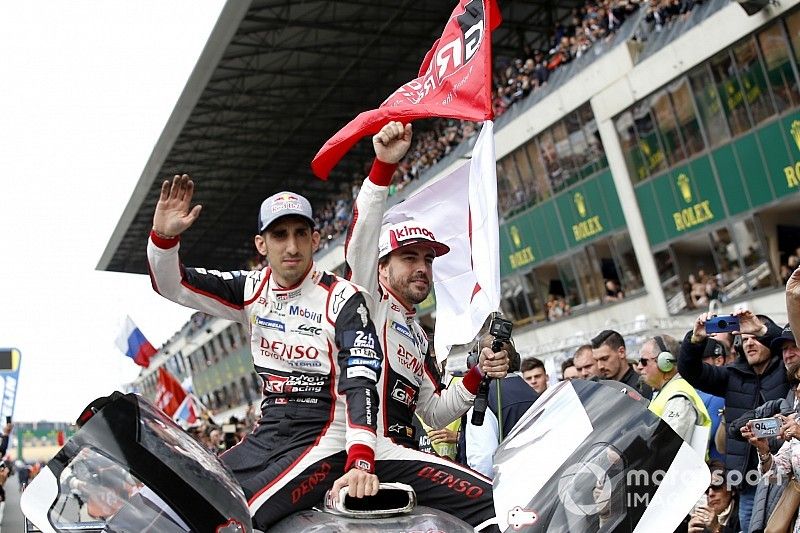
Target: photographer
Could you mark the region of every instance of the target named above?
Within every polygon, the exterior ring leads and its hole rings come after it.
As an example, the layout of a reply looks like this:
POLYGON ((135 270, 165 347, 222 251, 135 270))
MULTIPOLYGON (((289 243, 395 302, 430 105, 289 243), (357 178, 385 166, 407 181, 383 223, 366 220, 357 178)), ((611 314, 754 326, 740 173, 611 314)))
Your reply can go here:
MULTIPOLYGON (((772 354, 769 348, 773 340, 781 334, 780 328, 764 315, 757 316, 747 310, 739 310, 733 314, 739 321, 739 334, 742 339, 742 349, 737 360, 732 364, 720 368, 703 362, 702 358, 709 338, 706 329, 706 323, 712 316, 706 313, 699 315, 695 321, 693 329, 687 333, 682 344, 678 360, 678 371, 691 385, 708 393, 725 398, 725 415, 727 420, 735 420, 748 410, 769 400, 785 398, 789 387, 780 355, 772 354)), ((727 436, 726 441, 726 468, 730 471, 739 473, 740 479, 745 480, 747 472, 757 466, 756 453, 750 444, 727 436)), ((745 483, 741 484, 739 514, 743 530, 748 531, 756 487, 745 483)))

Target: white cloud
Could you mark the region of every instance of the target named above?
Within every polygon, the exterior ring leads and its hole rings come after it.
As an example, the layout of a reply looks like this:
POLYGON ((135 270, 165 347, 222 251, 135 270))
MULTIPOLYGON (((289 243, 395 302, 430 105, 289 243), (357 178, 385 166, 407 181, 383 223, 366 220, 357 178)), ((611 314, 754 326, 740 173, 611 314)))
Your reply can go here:
POLYGON ((135 378, 139 369, 113 345, 119 319, 128 313, 156 347, 169 338, 192 313, 155 295, 146 276, 99 272, 94 269, 221 10, 224 1, 148 1, 4 2, 0 6, 0 184, 0 347, 17 347, 23 353, 15 416, 17 420, 74 420, 87 403, 135 378))

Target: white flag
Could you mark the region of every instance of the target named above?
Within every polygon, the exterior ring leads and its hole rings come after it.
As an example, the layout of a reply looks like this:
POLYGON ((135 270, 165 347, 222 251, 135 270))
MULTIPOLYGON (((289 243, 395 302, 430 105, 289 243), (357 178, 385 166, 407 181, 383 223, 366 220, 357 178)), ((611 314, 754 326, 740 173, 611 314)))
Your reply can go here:
POLYGON ((432 230, 437 240, 450 246, 451 252, 434 260, 433 272, 436 300, 436 317, 434 345, 439 362, 447 356, 452 346, 472 342, 490 313, 499 310, 500 298, 499 249, 499 231, 497 209, 496 165, 492 121, 485 121, 474 148, 471 160, 447 176, 420 190, 403 202, 389 209, 384 216, 384 223, 395 223, 410 219, 420 222, 432 230))

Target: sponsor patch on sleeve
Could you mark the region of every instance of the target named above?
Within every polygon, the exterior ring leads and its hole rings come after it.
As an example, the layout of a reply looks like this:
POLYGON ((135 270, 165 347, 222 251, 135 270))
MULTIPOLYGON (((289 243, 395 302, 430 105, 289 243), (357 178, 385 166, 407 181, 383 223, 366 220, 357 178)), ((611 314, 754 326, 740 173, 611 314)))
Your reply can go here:
POLYGON ((375 335, 371 331, 353 330, 347 330, 342 332, 342 337, 345 348, 364 348, 375 351, 378 343, 375 335))
POLYGON ((359 377, 363 377, 368 379, 374 382, 377 382, 377 375, 375 371, 370 369, 363 366, 356 366, 347 368, 347 378, 349 379, 359 377))
POLYGON ((348 367, 359 366, 365 366, 377 370, 381 368, 381 361, 377 359, 372 358, 368 358, 356 357, 351 356, 347 361, 348 367))

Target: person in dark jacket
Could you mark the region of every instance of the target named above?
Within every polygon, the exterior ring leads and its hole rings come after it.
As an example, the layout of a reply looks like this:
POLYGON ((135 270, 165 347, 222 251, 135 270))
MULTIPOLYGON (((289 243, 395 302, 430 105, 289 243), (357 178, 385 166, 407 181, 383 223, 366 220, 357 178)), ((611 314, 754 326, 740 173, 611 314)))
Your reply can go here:
MULTIPOLYGON (((734 363, 723 367, 717 367, 701 362, 708 338, 704 324, 712 316, 704 312, 696 319, 693 329, 686 334, 678 359, 679 373, 693 386, 713 395, 725 398, 725 419, 729 421, 737 419, 746 411, 753 409, 768 400, 785 398, 789 388, 785 370, 781 356, 770 351, 771 342, 781 334, 781 329, 770 319, 763 315, 756 316, 749 310, 739 310, 733 314, 739 318, 742 348, 738 358, 734 363)), ((757 475, 747 475, 749 471, 754 471, 757 465, 757 457, 754 449, 749 443, 728 437, 726 441, 726 467, 740 484, 739 518, 743 530, 748 531, 757 480, 757 475)))
POLYGON ((591 340, 592 353, 597 365, 597 369, 600 378, 622 382, 637 390, 647 401, 652 399, 652 388, 643 381, 633 367, 627 360, 627 353, 624 339, 621 334, 613 330, 604 330, 591 340))
MULTIPOLYGON (((468 466, 489 477, 493 477, 493 457, 498 445, 539 397, 539 393, 527 383, 520 373, 521 358, 512 343, 508 342, 502 346, 509 353, 509 371, 505 379, 491 379, 487 398, 488 404, 483 426, 475 426, 471 423, 472 409, 467 413, 466 424, 462 425, 464 457, 468 466)), ((490 347, 493 337, 488 335, 481 340, 480 347, 490 347)))

